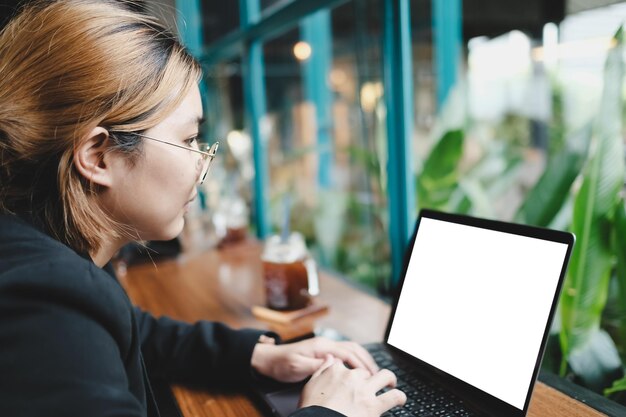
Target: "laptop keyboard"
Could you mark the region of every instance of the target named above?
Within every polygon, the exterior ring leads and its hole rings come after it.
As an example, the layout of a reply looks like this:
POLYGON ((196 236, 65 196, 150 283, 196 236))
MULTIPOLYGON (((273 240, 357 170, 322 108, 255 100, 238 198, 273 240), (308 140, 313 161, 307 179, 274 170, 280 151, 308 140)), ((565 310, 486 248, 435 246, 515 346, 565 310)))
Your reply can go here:
MULTIPOLYGON (((407 401, 403 407, 396 407, 383 414, 382 417, 410 416, 431 417, 473 417, 477 415, 464 408, 463 401, 434 383, 424 380, 418 374, 407 371, 410 366, 404 366, 394 358, 381 346, 373 346, 368 349, 379 366, 391 370, 397 377, 397 387, 407 395, 407 401)), ((387 391, 387 388, 380 392, 387 391)))

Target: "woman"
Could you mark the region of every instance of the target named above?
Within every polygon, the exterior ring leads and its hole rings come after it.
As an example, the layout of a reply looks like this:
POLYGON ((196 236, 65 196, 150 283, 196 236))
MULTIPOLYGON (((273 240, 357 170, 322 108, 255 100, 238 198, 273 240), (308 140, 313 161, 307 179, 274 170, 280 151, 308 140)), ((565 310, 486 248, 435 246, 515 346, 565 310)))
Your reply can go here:
POLYGON ((110 270, 109 261, 121 246, 133 240, 173 239, 182 230, 186 208, 195 197, 195 184, 206 176, 215 149, 199 145, 197 138, 202 109, 198 86, 200 67, 165 28, 152 18, 134 11, 131 3, 111 0, 62 0, 37 2, 23 9, 0 34, 0 349, 0 416, 158 416, 146 372, 184 383, 229 383, 239 387, 262 375, 284 381, 298 381, 312 375, 303 392, 300 409, 293 416, 376 416, 405 401, 405 395, 394 388, 376 397, 382 388, 396 384, 392 372, 377 369, 371 357, 359 345, 316 339, 288 345, 274 344, 274 339, 257 330, 233 330, 220 323, 200 322, 192 325, 153 316, 135 309, 110 270))

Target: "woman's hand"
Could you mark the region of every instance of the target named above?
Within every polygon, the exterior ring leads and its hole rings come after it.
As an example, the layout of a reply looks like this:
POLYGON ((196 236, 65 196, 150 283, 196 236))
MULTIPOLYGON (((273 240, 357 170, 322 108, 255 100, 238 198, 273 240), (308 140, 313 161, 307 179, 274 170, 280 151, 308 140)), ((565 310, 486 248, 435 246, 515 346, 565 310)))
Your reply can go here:
POLYGON ((351 417, 377 417, 393 407, 403 405, 406 401, 406 395, 398 389, 391 389, 377 396, 377 392, 386 387, 394 388, 396 384, 396 377, 391 371, 383 369, 373 375, 362 369, 347 369, 342 362, 335 359, 329 355, 320 369, 314 373, 309 382, 305 385, 300 402, 301 407, 316 405, 325 407, 351 417))
POLYGON ((252 357, 252 367, 261 374, 283 382, 298 382, 313 374, 322 366, 327 355, 331 355, 339 361, 343 362, 352 368, 359 369, 361 373, 370 376, 378 372, 378 367, 369 353, 359 344, 352 342, 337 342, 324 338, 319 337, 294 343, 281 345, 276 345, 269 343, 259 343, 255 346, 252 357))

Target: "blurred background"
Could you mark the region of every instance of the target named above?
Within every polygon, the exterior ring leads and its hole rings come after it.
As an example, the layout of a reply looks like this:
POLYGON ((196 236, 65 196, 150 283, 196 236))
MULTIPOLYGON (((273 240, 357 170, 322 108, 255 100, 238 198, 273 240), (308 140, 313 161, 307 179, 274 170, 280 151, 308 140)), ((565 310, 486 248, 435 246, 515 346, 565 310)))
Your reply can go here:
MULTIPOLYGON (((199 250, 216 245, 232 244, 249 235, 264 239, 286 227, 301 232, 319 265, 382 297, 389 296, 402 270, 402 257, 419 208, 429 208, 573 231, 578 239, 543 366, 546 370, 626 405, 624 369, 626 358, 626 212, 624 206, 624 44, 621 26, 626 17, 626 2, 603 0, 245 0, 220 2, 205 0, 148 0, 135 2, 137 9, 162 17, 203 65, 205 76, 201 87, 207 121, 202 134, 208 142, 221 141, 220 152, 180 240, 183 250, 199 250)), ((13 13, 18 3, 2 0, 0 6, 3 22, 13 13)))

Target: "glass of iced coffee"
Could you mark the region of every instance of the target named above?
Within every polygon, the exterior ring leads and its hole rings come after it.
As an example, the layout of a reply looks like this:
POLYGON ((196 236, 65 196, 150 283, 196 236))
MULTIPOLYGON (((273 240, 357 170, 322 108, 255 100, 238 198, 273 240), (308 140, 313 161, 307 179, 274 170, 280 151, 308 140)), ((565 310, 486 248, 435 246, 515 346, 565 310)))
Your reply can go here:
POLYGON ((263 270, 263 278, 267 307, 276 310, 284 311, 301 309, 307 307, 311 302, 311 298, 319 292, 317 269, 315 262, 309 255, 302 235, 298 233, 291 233, 286 239, 279 236, 272 236, 266 242, 262 256, 263 270))

